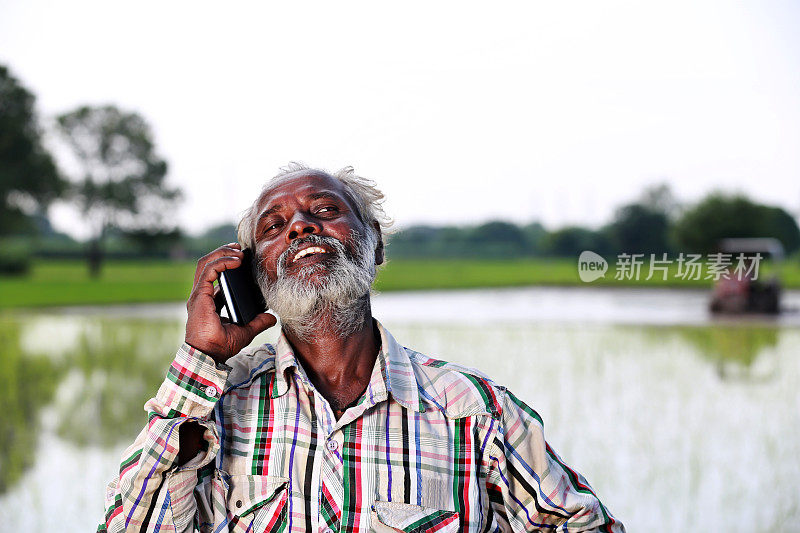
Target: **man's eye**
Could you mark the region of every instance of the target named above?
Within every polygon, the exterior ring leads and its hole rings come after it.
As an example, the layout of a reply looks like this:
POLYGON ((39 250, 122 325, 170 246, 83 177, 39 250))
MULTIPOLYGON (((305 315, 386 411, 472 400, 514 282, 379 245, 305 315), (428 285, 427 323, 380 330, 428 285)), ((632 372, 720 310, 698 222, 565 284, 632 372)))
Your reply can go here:
POLYGON ((323 206, 317 210, 317 213, 333 212, 338 211, 338 208, 335 206, 323 206))
POLYGON ((265 225, 264 229, 264 233, 267 233, 271 231, 280 227, 282 223, 280 222, 276 222, 268 225, 265 225))

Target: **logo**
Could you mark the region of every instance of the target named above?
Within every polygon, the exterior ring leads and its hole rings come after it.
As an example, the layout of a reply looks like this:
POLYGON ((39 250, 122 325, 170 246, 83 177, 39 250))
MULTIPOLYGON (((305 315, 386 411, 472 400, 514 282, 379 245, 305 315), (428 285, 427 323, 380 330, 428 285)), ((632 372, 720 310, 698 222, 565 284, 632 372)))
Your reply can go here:
POLYGON ((588 283, 596 280, 604 276, 608 269, 608 263, 603 257, 592 251, 586 250, 581 253, 578 259, 578 273, 581 281, 588 283))

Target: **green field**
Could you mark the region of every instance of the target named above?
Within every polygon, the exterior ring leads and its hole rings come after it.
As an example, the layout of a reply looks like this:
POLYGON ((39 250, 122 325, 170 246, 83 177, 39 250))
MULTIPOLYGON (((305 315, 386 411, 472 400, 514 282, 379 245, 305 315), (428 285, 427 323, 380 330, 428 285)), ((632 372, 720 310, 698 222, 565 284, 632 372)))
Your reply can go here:
MULTIPOLYGON (((0 308, 148 302, 185 301, 190 291, 195 267, 194 262, 148 261, 110 261, 104 265, 102 276, 95 280, 89 279, 85 264, 78 261, 36 262, 30 275, 22 277, 0 277, 0 308)), ((584 284, 579 280, 575 261, 567 259, 530 259, 503 261, 485 260, 398 260, 391 261, 381 269, 375 287, 380 291, 444 289, 536 285, 593 285, 643 287, 663 286, 694 287, 710 287, 711 282, 706 280, 692 281, 679 279, 674 268, 668 275, 666 283, 656 276, 648 281, 646 264, 639 280, 614 280, 613 264, 605 277, 588 284, 584 284)), ((800 267, 795 263, 786 263, 781 267, 780 274, 785 287, 800 288, 800 267)), ((770 268, 762 267, 761 278, 768 276, 770 268)))
POLYGON ((94 304, 176 301, 185 300, 190 292, 194 271, 194 264, 188 262, 142 261, 109 262, 104 265, 101 278, 90 280, 85 263, 77 261, 51 261, 36 263, 30 275, 23 277, 0 277, 0 307, 31 307, 94 304))

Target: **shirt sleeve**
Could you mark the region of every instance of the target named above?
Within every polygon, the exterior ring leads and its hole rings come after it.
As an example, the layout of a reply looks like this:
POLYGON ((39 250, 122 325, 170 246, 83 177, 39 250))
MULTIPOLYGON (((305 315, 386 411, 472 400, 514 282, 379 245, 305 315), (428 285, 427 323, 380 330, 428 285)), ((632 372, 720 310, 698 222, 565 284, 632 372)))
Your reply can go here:
POLYGON ((197 506, 193 492, 197 483, 198 469, 213 461, 219 448, 219 438, 212 416, 213 409, 222 392, 230 369, 225 365, 217 365, 211 357, 183 343, 179 349, 156 396, 145 404, 148 422, 135 441, 124 453, 117 478, 108 485, 105 498, 105 522, 98 527, 98 532, 147 531, 193 531, 197 506), (178 467, 179 432, 181 425, 193 420, 205 428, 204 438, 209 446, 184 465, 178 467))
POLYGON ((498 523, 515 532, 532 531, 578 531, 625 532, 624 526, 611 515, 583 476, 566 465, 545 441, 542 418, 532 409, 506 390, 503 405, 503 412, 489 450, 489 470, 486 481, 489 500, 494 517, 498 523))

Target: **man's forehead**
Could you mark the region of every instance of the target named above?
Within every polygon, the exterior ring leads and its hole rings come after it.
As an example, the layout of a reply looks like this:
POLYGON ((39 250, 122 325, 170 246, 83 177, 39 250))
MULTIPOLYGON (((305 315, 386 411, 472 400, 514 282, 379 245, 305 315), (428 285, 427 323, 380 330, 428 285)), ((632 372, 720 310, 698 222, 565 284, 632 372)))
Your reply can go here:
POLYGON ((258 203, 258 211, 260 212, 276 204, 280 203, 282 198, 293 196, 304 197, 319 194, 329 194, 338 196, 347 202, 348 198, 343 183, 327 174, 317 171, 307 171, 302 173, 283 179, 274 186, 270 187, 261 194, 258 203))

